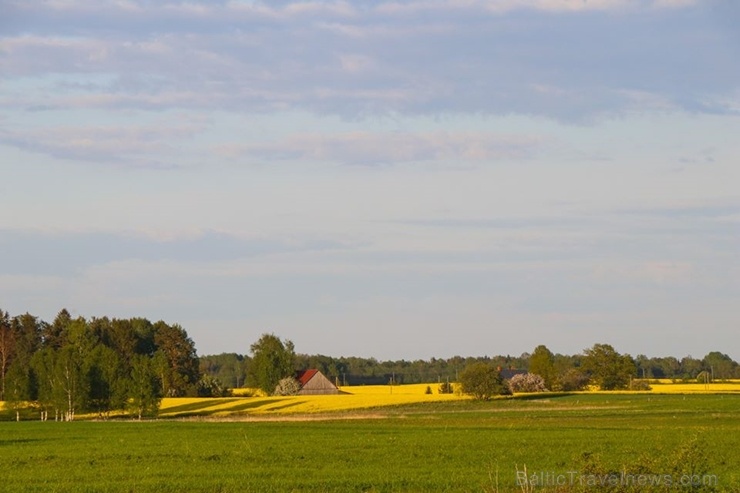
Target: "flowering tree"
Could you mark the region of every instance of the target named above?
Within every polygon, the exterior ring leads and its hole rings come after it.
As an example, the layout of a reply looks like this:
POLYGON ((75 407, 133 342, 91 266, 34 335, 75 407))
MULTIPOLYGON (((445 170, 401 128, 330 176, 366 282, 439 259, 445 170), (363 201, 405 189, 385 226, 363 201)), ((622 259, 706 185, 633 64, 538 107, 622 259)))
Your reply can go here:
POLYGON ((295 378, 291 377, 287 377, 280 380, 274 391, 274 395, 285 396, 296 395, 301 389, 301 385, 295 378))
POLYGON ((526 374, 517 374, 512 377, 509 382, 510 389, 514 392, 543 392, 547 391, 544 379, 539 375, 531 373, 526 374))

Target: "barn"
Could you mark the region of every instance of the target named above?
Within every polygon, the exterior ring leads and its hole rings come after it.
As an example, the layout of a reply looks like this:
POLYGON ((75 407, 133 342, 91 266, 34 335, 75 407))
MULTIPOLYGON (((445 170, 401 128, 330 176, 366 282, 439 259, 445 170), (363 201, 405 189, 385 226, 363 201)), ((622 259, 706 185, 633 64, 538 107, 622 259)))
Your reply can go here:
POLYGON ((339 392, 337 387, 317 369, 307 369, 309 370, 298 371, 296 375, 296 380, 301 384, 301 389, 298 393, 298 395, 317 395, 338 394, 339 392))

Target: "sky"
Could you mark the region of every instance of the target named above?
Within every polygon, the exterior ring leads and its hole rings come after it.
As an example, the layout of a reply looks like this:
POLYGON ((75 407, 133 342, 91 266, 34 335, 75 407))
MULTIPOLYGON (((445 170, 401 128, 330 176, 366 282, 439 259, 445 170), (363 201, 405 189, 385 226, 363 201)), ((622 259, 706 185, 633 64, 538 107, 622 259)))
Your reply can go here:
POLYGON ((243 353, 265 332, 292 340, 300 353, 392 359, 522 354, 543 343, 556 353, 575 354, 599 342, 631 355, 700 357, 718 350, 740 361, 740 4, 734 0, 436 0, 358 1, 0 0, 0 308, 14 315, 29 312, 50 322, 64 306, 75 316, 144 317, 183 325, 201 354, 243 353))

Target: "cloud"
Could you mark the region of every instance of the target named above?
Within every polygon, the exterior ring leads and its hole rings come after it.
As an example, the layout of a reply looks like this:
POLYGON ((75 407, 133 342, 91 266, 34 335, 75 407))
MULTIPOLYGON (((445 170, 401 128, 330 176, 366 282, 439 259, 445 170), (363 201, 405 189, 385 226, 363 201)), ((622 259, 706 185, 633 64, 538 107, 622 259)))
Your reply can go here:
POLYGON ((4 259, 0 275, 73 276, 97 266, 108 265, 119 265, 126 262, 167 262, 179 265, 206 263, 217 264, 223 262, 280 252, 312 251, 339 247, 338 243, 309 240, 294 242, 265 239, 245 239, 232 235, 209 231, 186 237, 175 237, 163 240, 156 240, 137 234, 98 232, 47 232, 27 230, 0 230, 0 258, 4 259))
POLYGON ((193 136, 202 129, 199 125, 191 123, 184 124, 108 126, 99 125, 81 126, 72 124, 31 128, 24 128, 6 124, 0 128, 0 143, 33 152, 45 154, 56 158, 98 163, 144 167, 173 167, 172 155, 177 153, 177 145, 183 140, 193 136), (165 159, 164 154, 170 155, 165 159))
POLYGON ((611 0, 540 0, 446 1, 360 3, 356 2, 99 2, 12 2, 7 6, 13 25, 1 40, 0 72, 6 81, 33 78, 35 90, 6 89, 0 107, 21 109, 88 108, 194 109, 204 108, 253 113, 280 110, 296 110, 354 118, 370 115, 464 113, 542 115, 568 121, 586 121, 594 117, 633 111, 661 111, 679 109, 702 112, 737 112, 732 102, 740 85, 740 59, 733 30, 713 14, 712 6, 687 1, 611 0), (53 80, 59 73, 84 79, 105 74, 109 80, 94 87, 61 87, 53 80))
POLYGON ((365 165, 383 165, 429 161, 450 163, 469 162, 488 162, 500 160, 523 159, 531 156, 542 146, 544 139, 536 137, 513 135, 496 135, 480 132, 457 133, 443 132, 419 133, 406 132, 388 133, 355 132, 335 135, 311 134, 293 135, 279 141, 249 145, 229 144, 219 146, 215 151, 221 155, 273 160, 303 160, 365 165))

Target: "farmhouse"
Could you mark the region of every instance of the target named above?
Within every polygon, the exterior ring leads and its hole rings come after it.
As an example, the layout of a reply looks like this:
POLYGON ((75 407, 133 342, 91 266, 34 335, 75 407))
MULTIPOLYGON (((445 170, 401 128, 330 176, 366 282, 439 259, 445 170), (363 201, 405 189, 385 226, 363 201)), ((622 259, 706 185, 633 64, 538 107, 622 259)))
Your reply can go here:
POLYGON ((338 388, 317 369, 309 369, 297 372, 296 379, 301 384, 301 389, 298 393, 298 395, 315 395, 338 394, 339 392, 338 388))

